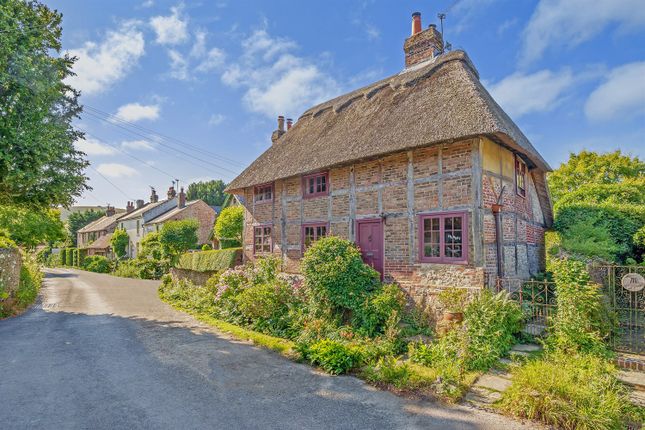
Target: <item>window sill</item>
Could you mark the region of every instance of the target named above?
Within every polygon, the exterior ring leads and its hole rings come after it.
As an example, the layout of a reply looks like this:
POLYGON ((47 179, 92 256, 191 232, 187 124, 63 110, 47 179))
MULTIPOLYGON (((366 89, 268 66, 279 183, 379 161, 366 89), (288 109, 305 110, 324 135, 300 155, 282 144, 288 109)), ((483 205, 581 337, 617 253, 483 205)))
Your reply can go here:
POLYGON ((470 263, 466 260, 459 260, 431 259, 420 259, 417 261, 421 264, 444 265, 454 265, 465 266, 469 264, 470 263))
POLYGON ((311 199, 320 197, 324 197, 329 196, 329 193, 327 192, 325 193, 307 194, 302 197, 304 199, 311 199))

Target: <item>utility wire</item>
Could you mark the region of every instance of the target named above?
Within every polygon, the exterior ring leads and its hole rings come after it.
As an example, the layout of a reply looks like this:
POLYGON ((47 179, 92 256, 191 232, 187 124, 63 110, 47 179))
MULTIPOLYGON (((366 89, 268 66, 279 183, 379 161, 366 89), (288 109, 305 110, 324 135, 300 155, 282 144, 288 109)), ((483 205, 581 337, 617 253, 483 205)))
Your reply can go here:
POLYGON ((113 114, 85 104, 84 107, 96 114, 103 115, 109 118, 110 120, 119 122, 126 125, 162 138, 167 141, 186 147, 191 148, 196 152, 220 159, 222 161, 242 167, 241 163, 237 161, 191 144, 184 141, 161 133, 156 131, 128 121, 121 118, 113 114))
POLYGON ((91 165, 87 166, 89 167, 98 174, 122 194, 129 200, 136 200, 126 194, 121 188, 116 185, 110 180, 91 165))
POLYGON ((90 112, 84 112, 87 114, 106 123, 132 134, 144 139, 144 140, 155 145, 160 145, 169 149, 175 151, 193 159, 199 162, 203 163, 220 170, 226 171, 234 175, 238 175, 238 172, 232 170, 214 163, 204 160, 191 154, 181 150, 175 148, 163 142, 150 139, 149 137, 136 131, 128 129, 129 128, 122 126, 124 125, 117 124, 110 120, 97 115, 90 112))

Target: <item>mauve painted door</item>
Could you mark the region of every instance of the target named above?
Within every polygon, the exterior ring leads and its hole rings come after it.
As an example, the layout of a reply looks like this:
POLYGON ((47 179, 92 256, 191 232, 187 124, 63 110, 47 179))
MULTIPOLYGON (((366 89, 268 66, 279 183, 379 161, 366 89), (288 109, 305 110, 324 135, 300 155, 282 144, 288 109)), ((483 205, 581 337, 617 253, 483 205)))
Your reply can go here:
POLYGON ((381 220, 363 220, 361 221, 357 221, 357 243, 361 251, 362 256, 365 263, 371 266, 380 273, 383 274, 383 230, 381 220))

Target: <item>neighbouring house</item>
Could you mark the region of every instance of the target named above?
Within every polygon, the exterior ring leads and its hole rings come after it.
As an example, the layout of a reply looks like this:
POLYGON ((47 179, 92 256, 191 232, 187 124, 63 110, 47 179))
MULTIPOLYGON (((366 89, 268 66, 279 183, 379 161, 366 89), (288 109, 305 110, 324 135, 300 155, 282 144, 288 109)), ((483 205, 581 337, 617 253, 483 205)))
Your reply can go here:
POLYGON ((131 258, 136 258, 140 248, 140 240, 145 236, 144 226, 147 222, 163 214, 176 207, 178 203, 178 199, 174 187, 170 187, 167 193, 167 199, 160 202, 155 190, 156 189, 152 189, 149 204, 140 199, 135 202, 127 201, 127 206, 128 214, 119 220, 119 228, 124 229, 129 237, 129 243, 127 249, 127 256, 131 258))
POLYGON ((110 241, 111 236, 115 229, 120 218, 126 216, 128 212, 117 212, 114 207, 108 205, 104 216, 90 223, 77 231, 77 248, 87 249, 87 255, 102 255, 111 258, 112 256, 110 241))
POLYGON ((202 200, 198 200, 186 201, 186 196, 182 188, 179 193, 177 206, 170 210, 148 221, 144 225, 144 229, 145 233, 154 232, 158 232, 163 226, 168 221, 191 219, 196 219, 200 225, 197 233, 199 244, 207 244, 211 243, 213 228, 217 214, 215 209, 202 200))
POLYGON ((306 247, 322 236, 335 235, 357 242, 365 262, 377 269, 386 281, 399 283, 416 302, 431 302, 437 291, 448 286, 480 288, 496 277, 527 278, 545 270, 544 231, 552 224, 552 208, 546 181, 549 165, 483 86, 476 69, 464 51, 445 52, 441 33, 432 25, 422 31, 420 13, 413 14, 413 34, 404 42, 405 68, 393 76, 315 106, 303 113, 295 124, 281 116, 270 147, 228 185, 227 192, 235 194, 245 209, 243 254, 246 262, 270 253, 282 257, 285 271, 296 272, 306 247))

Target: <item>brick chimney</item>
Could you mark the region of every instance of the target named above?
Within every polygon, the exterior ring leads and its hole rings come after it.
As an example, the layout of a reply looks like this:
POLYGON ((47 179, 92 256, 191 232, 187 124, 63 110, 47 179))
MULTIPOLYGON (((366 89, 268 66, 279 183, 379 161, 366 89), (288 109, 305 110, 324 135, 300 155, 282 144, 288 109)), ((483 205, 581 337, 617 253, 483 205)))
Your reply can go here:
POLYGON ((184 208, 186 205, 186 195, 182 186, 180 189, 178 203, 178 207, 180 208, 184 208))
POLYGON ((150 202, 153 203, 157 203, 158 201, 158 196, 156 192, 155 188, 151 187, 151 191, 150 202))
POLYGON ((287 118, 286 122, 287 126, 287 131, 291 129, 293 124, 293 120, 291 118, 287 118))
POLYGON ((176 192, 174 188, 174 186, 170 186, 168 190, 167 195, 168 200, 172 199, 176 197, 176 192))
POLYGON ((415 12, 412 16, 412 29, 411 36, 405 40, 404 46, 405 58, 405 64, 406 68, 435 57, 441 54, 444 48, 443 41, 441 33, 437 30, 435 24, 430 24, 426 30, 422 30, 421 21, 421 16, 419 12, 415 12))
POLYGON ((274 145, 285 132, 285 126, 284 128, 285 123, 284 116, 283 117, 282 115, 278 117, 278 128, 272 133, 271 140, 274 145))
POLYGON ((116 214, 115 209, 112 205, 111 207, 108 203, 106 211, 106 216, 109 217, 110 217, 116 214))
POLYGON ((134 211, 134 207, 133 202, 129 201, 127 203, 126 209, 126 213, 128 213, 128 214, 134 211))
POLYGON ((143 207, 144 205, 144 201, 143 199, 140 199, 136 200, 136 208, 139 209, 143 207))

